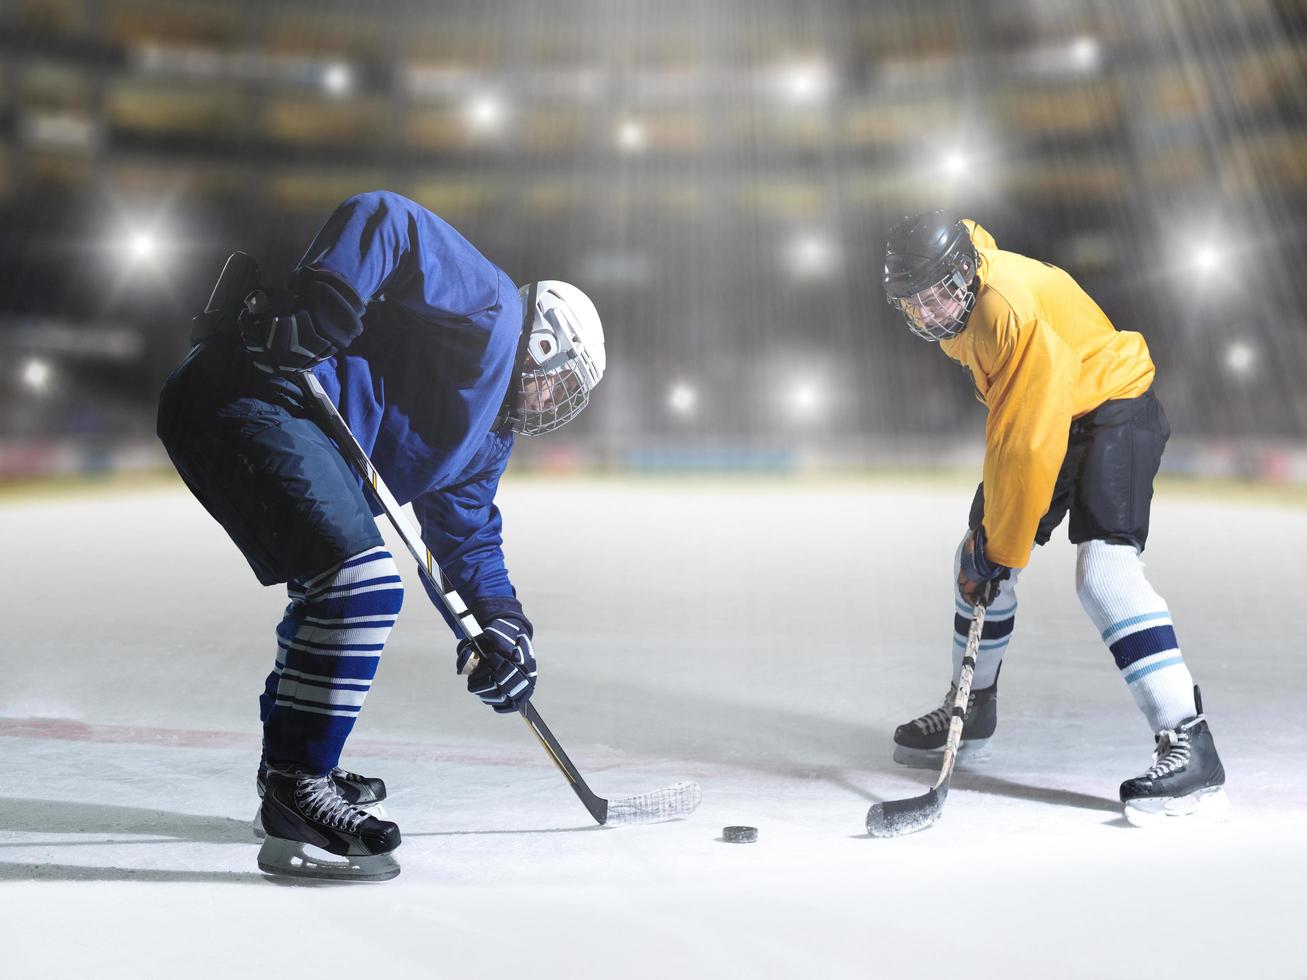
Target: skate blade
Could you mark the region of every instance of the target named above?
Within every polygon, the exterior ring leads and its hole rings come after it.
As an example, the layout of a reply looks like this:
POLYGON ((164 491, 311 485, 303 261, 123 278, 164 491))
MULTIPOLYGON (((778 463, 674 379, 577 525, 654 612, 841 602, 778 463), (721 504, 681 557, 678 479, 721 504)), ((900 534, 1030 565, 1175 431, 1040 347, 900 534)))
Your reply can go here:
MULTIPOLYGON (((257 810, 251 823, 252 833, 255 839, 262 840, 266 837, 266 832, 261 819, 261 805, 257 810)), ((366 804, 358 804, 358 808, 367 812, 378 819, 389 819, 381 802, 366 804)))
POLYGON ((397 876, 401 869, 392 854, 361 856, 341 856, 332 854, 302 842, 266 836, 258 854, 258 867, 266 874, 274 876, 337 881, 385 881, 397 876))
POLYGON ((1190 818, 1203 821, 1218 821, 1227 817, 1231 809, 1231 803, 1223 788, 1219 786, 1204 789, 1183 797, 1140 798, 1124 804, 1123 811, 1126 820, 1132 825, 1138 827, 1158 826, 1181 818, 1190 818))
MULTIPOLYGON (((925 750, 895 744, 893 759, 895 763, 911 768, 939 770, 943 761, 943 749, 925 750)), ((988 745, 990 739, 976 739, 961 743, 956 760, 956 768, 965 769, 988 762, 991 757, 991 751, 988 745)))

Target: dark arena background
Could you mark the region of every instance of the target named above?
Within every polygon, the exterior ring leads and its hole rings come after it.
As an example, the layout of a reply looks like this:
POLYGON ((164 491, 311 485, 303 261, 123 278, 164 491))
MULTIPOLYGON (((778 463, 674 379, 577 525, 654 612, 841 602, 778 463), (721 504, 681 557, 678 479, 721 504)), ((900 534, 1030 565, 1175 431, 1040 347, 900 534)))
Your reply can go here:
POLYGON ((10 779, 0 795, 0 916, 11 977, 317 975, 308 964, 408 977, 874 976, 1303 978, 1307 946, 1296 920, 1305 859, 1301 632, 1293 622, 1307 528, 1307 9, 1303 0, 449 0, 0 0, 0 532, 5 543, 0 743, 10 779), (541 710, 595 789, 621 794, 692 777, 705 795, 694 817, 659 827, 597 830, 524 726, 485 712, 454 675, 454 646, 393 532, 408 597, 343 765, 385 775, 404 836, 402 877, 383 887, 272 888, 254 863, 259 694, 285 592, 259 587, 239 553, 181 484, 155 434, 157 401, 228 253, 243 248, 276 280, 289 273, 339 201, 376 188, 403 193, 451 223, 517 283, 562 278, 590 294, 604 322, 609 370, 584 415, 556 433, 519 441, 501 491, 508 565, 537 632, 541 710), (937 701, 949 678, 949 567, 983 461, 985 412, 963 370, 909 332, 880 287, 885 237, 897 218, 939 207, 976 219, 1006 248, 1070 271, 1118 328, 1145 335, 1172 430, 1154 500, 1148 575, 1170 606, 1225 760, 1234 811, 1222 824, 1135 831, 1120 818, 1116 784, 1149 765, 1152 741, 1076 596, 1075 553, 1060 530, 1022 578, 1022 614, 1004 675, 1002 721, 985 769, 959 773, 940 825, 910 839, 867 840, 861 823, 868 804, 923 792, 933 777, 891 763, 893 728, 937 701), (726 824, 758 825, 757 844, 727 845, 726 824))

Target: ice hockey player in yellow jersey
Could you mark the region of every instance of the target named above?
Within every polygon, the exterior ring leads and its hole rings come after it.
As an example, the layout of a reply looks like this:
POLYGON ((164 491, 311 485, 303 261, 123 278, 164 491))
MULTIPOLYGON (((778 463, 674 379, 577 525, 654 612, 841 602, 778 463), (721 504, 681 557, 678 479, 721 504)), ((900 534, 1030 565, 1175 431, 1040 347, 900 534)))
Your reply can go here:
MULTIPOLYGON (((953 680, 957 684, 973 603, 987 606, 980 651, 966 713, 960 758, 982 759, 996 726, 997 676, 1015 623, 1017 581, 1036 544, 1044 544, 1069 513, 1069 538, 1077 547, 1076 588, 1081 604, 1101 636, 1155 736, 1153 765, 1119 788, 1127 819, 1140 824, 1196 814, 1215 816, 1228 810, 1222 767, 1189 670, 1185 666, 1168 607, 1145 578, 1140 554, 1147 542, 1153 483, 1169 433, 1168 420, 1152 389, 1155 368, 1142 334, 1117 329, 1065 270, 1000 248, 978 223, 939 210, 905 218, 890 230, 883 277, 887 300, 903 314, 911 330, 969 370, 987 413, 983 479, 971 507, 969 526, 955 557, 953 680)), ((941 706, 895 730, 895 760, 922 765, 938 759, 946 738, 954 687, 941 706)))

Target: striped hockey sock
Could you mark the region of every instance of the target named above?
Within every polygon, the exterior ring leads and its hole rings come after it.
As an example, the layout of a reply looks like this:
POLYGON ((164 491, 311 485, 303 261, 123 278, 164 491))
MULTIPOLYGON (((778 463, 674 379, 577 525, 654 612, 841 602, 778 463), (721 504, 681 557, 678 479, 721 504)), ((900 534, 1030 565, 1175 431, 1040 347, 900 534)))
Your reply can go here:
MULTIPOLYGON (((1021 569, 1013 569, 1000 586, 999 592, 987 609, 977 661, 972 683, 972 690, 984 690, 994 685, 1014 628, 1017 603, 1015 588, 1021 569)), ((956 585, 953 590, 955 601, 952 654, 953 666, 952 682, 956 685, 961 676, 962 660, 970 628, 972 609, 958 596, 956 585)), ((955 584, 958 570, 958 563, 955 557, 955 584)))
POLYGON ((377 546, 354 557, 310 580, 288 584, 290 603, 278 628, 278 656, 260 701, 267 761, 273 767, 300 766, 316 774, 327 774, 336 764, 374 677, 383 647, 401 607, 404 590, 394 561, 387 549, 377 546))
POLYGON ((1154 732, 1174 728, 1197 714, 1193 692, 1193 679, 1184 662, 1167 605, 1147 581, 1135 546, 1096 540, 1079 544, 1077 560, 1077 592, 1083 607, 1110 650, 1126 684, 1154 732))

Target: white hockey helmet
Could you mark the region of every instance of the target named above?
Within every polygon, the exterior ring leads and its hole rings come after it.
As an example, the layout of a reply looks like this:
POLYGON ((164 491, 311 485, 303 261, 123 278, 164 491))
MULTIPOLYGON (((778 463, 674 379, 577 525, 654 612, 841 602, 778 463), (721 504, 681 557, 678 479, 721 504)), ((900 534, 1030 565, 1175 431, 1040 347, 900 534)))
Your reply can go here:
POLYGON ((592 301, 577 287, 561 281, 545 280, 522 287, 520 293, 529 336, 517 394, 517 409, 511 418, 512 428, 525 435, 536 435, 559 428, 580 413, 588 403, 591 392, 603 377, 606 361, 602 324, 592 301), (534 309, 526 308, 533 300, 534 309))

